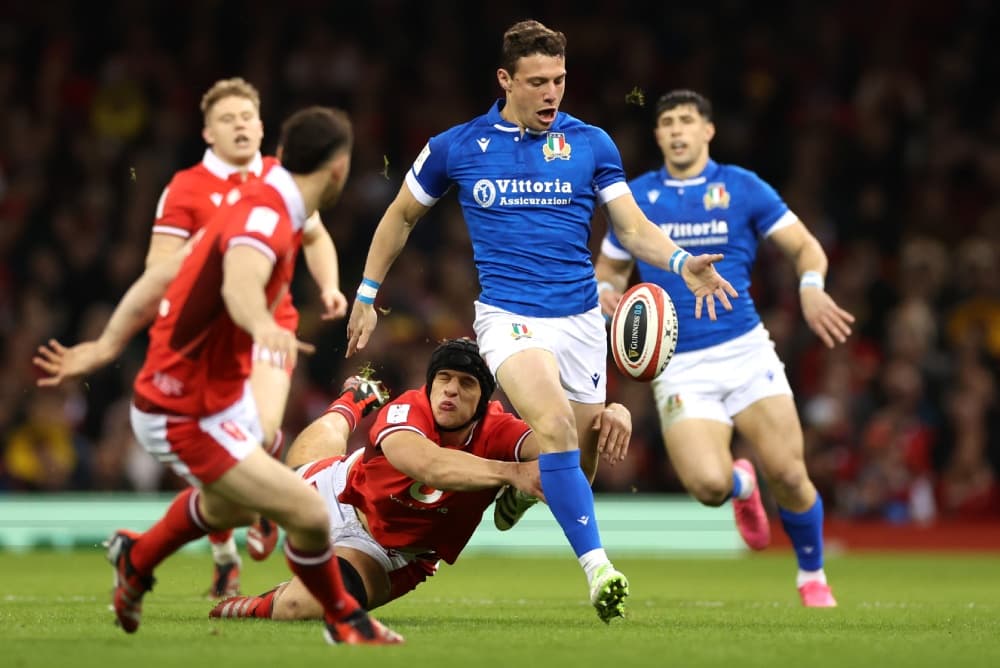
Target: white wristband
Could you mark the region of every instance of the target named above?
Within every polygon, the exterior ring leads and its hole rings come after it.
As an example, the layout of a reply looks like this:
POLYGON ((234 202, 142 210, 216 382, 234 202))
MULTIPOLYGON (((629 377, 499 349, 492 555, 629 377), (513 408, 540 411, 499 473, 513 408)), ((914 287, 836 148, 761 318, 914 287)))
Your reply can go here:
POLYGON ((809 287, 815 287, 823 290, 825 287, 825 281, 823 275, 818 271, 810 270, 803 273, 801 277, 799 286, 800 290, 809 287))
POLYGON ((597 290, 599 295, 608 290, 615 290, 615 286, 608 281, 600 281, 597 285, 597 290))

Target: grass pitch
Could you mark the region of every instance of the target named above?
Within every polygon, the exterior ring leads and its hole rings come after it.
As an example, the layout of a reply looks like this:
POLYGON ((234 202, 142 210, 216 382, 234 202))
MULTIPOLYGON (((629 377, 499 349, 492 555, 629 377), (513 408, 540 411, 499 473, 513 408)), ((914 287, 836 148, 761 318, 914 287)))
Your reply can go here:
MULTIPOLYGON (((0 665, 12 668, 32 666, 152 668, 158 666, 422 666, 476 668, 674 666, 768 666, 837 667, 1000 666, 1000 556, 852 555, 829 559, 826 567, 841 607, 830 610, 801 609, 794 587, 794 559, 788 551, 735 559, 618 559, 615 564, 631 578, 629 617, 604 626, 589 605, 584 578, 573 558, 505 558, 468 555, 418 588, 416 592, 377 611, 376 615, 408 638, 404 647, 328 647, 323 642, 319 622, 282 623, 253 620, 208 620, 211 603, 199 594, 207 587, 211 568, 208 554, 183 553, 168 560, 157 572, 158 585, 145 599, 142 627, 130 637, 114 626, 108 606, 111 572, 99 549, 67 552, 0 553, 0 665)), ((260 593, 288 576, 280 552, 263 564, 244 559, 243 592, 260 593)))

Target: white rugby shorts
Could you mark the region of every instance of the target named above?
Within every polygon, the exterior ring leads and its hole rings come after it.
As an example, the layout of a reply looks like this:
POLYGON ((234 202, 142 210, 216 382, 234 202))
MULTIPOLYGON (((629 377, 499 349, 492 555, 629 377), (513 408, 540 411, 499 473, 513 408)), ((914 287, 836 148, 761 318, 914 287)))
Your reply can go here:
POLYGON ((530 348, 542 348, 555 354, 560 374, 560 380, 568 398, 572 401, 587 404, 604 404, 606 395, 607 350, 605 320, 599 307, 578 315, 548 318, 523 316, 476 301, 474 327, 480 351, 494 375, 501 364, 514 354, 530 348))
POLYGON ((654 396, 663 429, 682 419, 695 418, 712 420, 732 425, 732 417, 760 399, 771 396, 793 394, 782 364, 775 351, 773 342, 762 323, 753 329, 729 341, 700 350, 675 354, 662 374, 652 382, 654 396))
POLYGON ((134 403, 130 407, 130 420, 137 441, 162 464, 166 465, 192 485, 199 488, 215 481, 245 458, 255 449, 260 448, 263 436, 256 405, 247 381, 241 398, 228 407, 214 414, 202 417, 192 417, 150 413, 139 410, 134 403))
POLYGON ((330 514, 330 534, 333 545, 354 548, 374 558, 387 573, 402 567, 414 559, 413 555, 383 547, 366 531, 352 505, 341 503, 337 497, 346 488, 347 475, 353 463, 363 455, 363 447, 346 457, 335 457, 321 462, 330 464, 309 475, 309 469, 314 467, 319 462, 309 462, 297 468, 296 473, 308 483, 315 486, 326 504, 330 514))

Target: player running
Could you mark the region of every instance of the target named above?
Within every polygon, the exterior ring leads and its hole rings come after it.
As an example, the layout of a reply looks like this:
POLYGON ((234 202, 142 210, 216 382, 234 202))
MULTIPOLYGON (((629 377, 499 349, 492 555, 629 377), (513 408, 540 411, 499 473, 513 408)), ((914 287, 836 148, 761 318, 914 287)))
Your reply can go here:
MULTIPOLYGON (((208 146, 200 163, 176 173, 162 194, 157 207, 147 259, 147 267, 162 261, 177 252, 186 240, 207 224, 231 189, 249 180, 264 178, 277 163, 274 157, 261 157, 260 148, 263 137, 259 95, 255 87, 239 77, 217 81, 203 96, 200 107, 204 118, 203 138, 208 146)), ((305 224, 302 247, 308 268, 320 290, 325 319, 344 317, 348 303, 339 288, 339 271, 335 246, 316 213, 305 224)), ((281 455, 283 437, 280 428, 290 387, 290 379, 285 370, 264 364, 254 364, 250 380, 262 424, 264 445, 273 456, 281 455)), ((230 596, 239 592, 240 559, 230 531, 209 534, 215 568, 210 592, 214 597, 230 596)), ((266 558, 277 544, 278 532, 265 517, 248 528, 247 545, 249 556, 258 560, 266 558)), ((298 326, 298 314, 287 291, 276 306, 275 319, 283 327, 294 333, 298 326)))
MULTIPOLYGON (((804 465, 802 430, 783 365, 749 295, 751 272, 760 236, 772 240, 794 264, 800 279, 800 297, 805 321, 829 348, 845 341, 854 318, 836 304, 823 288, 828 259, 819 243, 773 189, 753 173, 736 166, 717 164, 709 158, 709 144, 715 133, 709 100, 694 92, 678 90, 661 97, 656 108, 655 138, 663 154, 664 166, 630 181, 642 210, 682 247, 725 255, 719 265, 744 297, 709 327, 691 316, 694 304, 678 278, 639 258, 637 263, 640 280, 662 285, 676 302, 679 332, 676 353, 666 369, 652 384, 667 453, 685 488, 703 504, 717 506, 732 498, 738 529, 748 546, 759 551, 770 542, 770 527, 760 496, 753 465, 744 458, 734 462, 729 448, 734 428, 749 441, 779 506, 780 519, 795 549, 799 566, 797 585, 804 606, 829 607, 837 605, 823 571, 823 503, 804 465)), ((637 261, 613 228, 604 240, 596 271, 603 287, 601 298, 606 313, 612 313, 637 261)))

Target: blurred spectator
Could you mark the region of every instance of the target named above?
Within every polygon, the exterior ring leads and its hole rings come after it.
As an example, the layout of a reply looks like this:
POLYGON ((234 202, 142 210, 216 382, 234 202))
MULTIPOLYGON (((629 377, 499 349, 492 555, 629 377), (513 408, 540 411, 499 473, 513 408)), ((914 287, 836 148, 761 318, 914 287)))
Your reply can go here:
MULTIPOLYGON (((996 391, 1000 352, 1000 109, 998 60, 990 57, 998 16, 991 3, 804 3, 788 7, 741 1, 675 9, 669 21, 627 21, 616 3, 589 3, 586 10, 564 3, 328 3, 306 0, 278 3, 194 3, 114 2, 103 12, 80 0, 65 0, 54 13, 43 3, 19 3, 0 12, 0 444, 0 489, 156 489, 176 484, 134 448, 124 411, 142 340, 116 365, 65 394, 35 392, 30 358, 37 344, 55 335, 69 344, 93 336, 141 266, 158 197, 171 173, 202 156, 197 98, 218 77, 245 76, 263 92, 266 152, 273 151, 281 118, 302 104, 337 104, 351 111, 356 133, 353 177, 335 214, 325 218, 338 247, 344 291, 351 295, 378 217, 428 137, 486 109, 499 92, 489 81, 498 53, 497 28, 530 16, 566 31, 576 63, 566 107, 613 132, 630 176, 658 165, 661 156, 644 131, 651 112, 632 93, 654 98, 669 88, 694 87, 715 100, 721 143, 712 150, 719 161, 746 164, 775 185, 810 225, 832 258, 827 289, 858 321, 850 345, 832 352, 819 347, 797 313, 797 283, 785 262, 757 262, 753 292, 786 364, 802 411, 810 467, 834 514, 912 520, 1000 513, 1000 412, 996 391)), ((361 359, 343 360, 344 323, 323 323, 308 279, 293 285, 302 316, 300 334, 319 348, 296 372, 285 422, 291 435, 323 408, 343 378, 369 359, 393 389, 422 382, 421 364, 439 338, 472 333, 470 305, 478 290, 464 223, 454 203, 445 201, 420 222, 380 295, 383 322, 361 359)), ((597 476, 598 490, 676 491, 680 487, 666 463, 647 388, 609 371, 609 397, 631 407, 635 432, 628 461, 597 476)))

